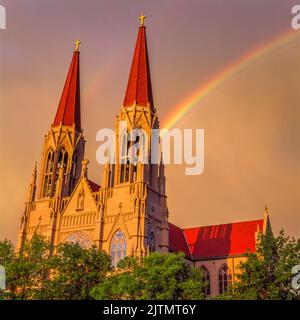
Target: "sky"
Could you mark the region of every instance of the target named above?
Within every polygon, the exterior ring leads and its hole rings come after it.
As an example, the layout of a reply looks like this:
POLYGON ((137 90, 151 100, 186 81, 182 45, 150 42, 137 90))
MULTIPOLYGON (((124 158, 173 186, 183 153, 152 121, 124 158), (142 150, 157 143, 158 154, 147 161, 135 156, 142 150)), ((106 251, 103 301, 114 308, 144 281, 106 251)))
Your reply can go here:
POLYGON ((89 178, 101 184, 102 168, 96 161, 96 150, 100 143, 96 141, 96 132, 102 128, 114 128, 115 119, 124 98, 141 12, 145 14, 154 98, 161 124, 167 123, 175 107, 182 104, 210 79, 247 54, 287 32, 295 34, 290 41, 280 44, 246 64, 202 98, 174 125, 179 128, 205 129, 205 170, 198 176, 185 176, 185 165, 171 165, 166 167, 168 204, 171 222, 183 227, 217 224, 262 218, 264 206, 268 205, 272 226, 275 234, 283 227, 287 235, 300 237, 300 150, 299 146, 300 130, 300 31, 291 30, 291 8, 298 1, 262 0, 147 0, 0 0, 0 4, 5 6, 7 15, 7 29, 0 32, 0 240, 6 237, 16 242, 19 224, 35 161, 40 161, 44 137, 53 121, 69 66, 76 38, 81 40, 81 90, 82 124, 87 142, 85 157, 89 159, 89 178))

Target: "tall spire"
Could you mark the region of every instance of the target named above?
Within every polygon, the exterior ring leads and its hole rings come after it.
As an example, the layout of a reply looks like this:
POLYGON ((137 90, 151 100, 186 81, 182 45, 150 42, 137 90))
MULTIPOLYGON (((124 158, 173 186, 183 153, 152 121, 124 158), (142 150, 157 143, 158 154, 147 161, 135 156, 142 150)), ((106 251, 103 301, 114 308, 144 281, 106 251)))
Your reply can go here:
POLYGON ((145 106, 149 106, 154 109, 153 100, 152 89, 150 73, 148 52, 147 48, 146 33, 146 29, 144 23, 145 16, 141 14, 140 21, 140 25, 136 45, 129 77, 125 98, 123 104, 126 107, 134 105, 145 106))
POLYGON ((57 126, 61 124, 67 126, 71 126, 75 125, 75 129, 79 131, 81 130, 80 100, 80 84, 79 61, 79 54, 80 56, 79 47, 80 42, 78 39, 75 44, 76 45, 69 71, 67 77, 61 98, 53 124, 53 126, 57 126))
POLYGON ((271 227, 269 213, 269 209, 267 205, 265 205, 264 212, 263 229, 263 234, 266 234, 267 232, 271 232, 271 227))

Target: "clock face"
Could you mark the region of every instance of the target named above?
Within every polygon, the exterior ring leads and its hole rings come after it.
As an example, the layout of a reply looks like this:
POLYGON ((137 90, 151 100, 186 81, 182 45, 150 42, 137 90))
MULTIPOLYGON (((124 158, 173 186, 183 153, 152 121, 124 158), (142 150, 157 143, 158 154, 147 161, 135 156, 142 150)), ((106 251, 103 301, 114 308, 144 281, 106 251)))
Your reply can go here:
POLYGON ((92 247, 92 242, 86 233, 80 231, 78 232, 73 233, 68 236, 67 237, 64 242, 75 243, 79 244, 82 248, 87 248, 87 249, 92 247))
POLYGON ((154 252, 155 250, 155 237, 153 232, 150 232, 149 236, 148 237, 148 243, 150 252, 154 252))

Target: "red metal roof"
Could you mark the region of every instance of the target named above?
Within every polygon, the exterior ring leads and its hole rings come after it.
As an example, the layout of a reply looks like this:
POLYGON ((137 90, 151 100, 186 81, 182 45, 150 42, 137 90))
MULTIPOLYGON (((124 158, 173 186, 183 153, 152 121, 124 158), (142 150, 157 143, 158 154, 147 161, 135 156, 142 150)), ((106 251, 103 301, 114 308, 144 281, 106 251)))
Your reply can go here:
POLYGON ((242 254, 249 250, 251 252, 255 252, 255 234, 257 230, 263 231, 263 219, 255 220, 242 222, 191 228, 181 229, 173 225, 170 228, 169 243, 171 251, 181 251, 186 254, 185 246, 188 248, 189 254, 193 259, 197 260, 209 258, 229 256, 242 254))
POLYGON ((94 192, 98 192, 100 188, 100 186, 96 183, 88 179, 89 180, 87 180, 90 187, 93 193, 94 192))
POLYGON ((170 251, 177 252, 182 252, 186 255, 184 256, 190 257, 190 252, 186 241, 183 232, 183 230, 176 226, 170 223, 169 224, 169 247, 170 251))
POLYGON ((145 27, 141 26, 139 30, 135 50, 128 82, 125 98, 123 104, 125 106, 131 106, 135 104, 142 106, 147 106, 149 102, 153 109, 153 100, 151 80, 148 54, 147 47, 146 34, 145 27))
POLYGON ((70 67, 65 84, 55 118, 53 125, 57 126, 61 124, 68 126, 73 126, 75 123, 75 128, 80 131, 81 127, 80 104, 80 87, 79 64, 79 51, 74 51, 72 61, 70 67))

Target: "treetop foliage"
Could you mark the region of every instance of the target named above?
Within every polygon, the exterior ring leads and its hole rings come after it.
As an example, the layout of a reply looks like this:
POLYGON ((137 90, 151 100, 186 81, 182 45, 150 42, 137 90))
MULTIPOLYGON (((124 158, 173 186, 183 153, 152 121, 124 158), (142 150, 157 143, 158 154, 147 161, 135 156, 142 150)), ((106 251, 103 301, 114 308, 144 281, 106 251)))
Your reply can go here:
MULTIPOLYGON (((0 299, 68 299, 73 300, 86 299, 159 300, 180 300, 205 299, 206 286, 205 277, 201 268, 196 268, 187 262, 183 254, 177 254, 173 253, 163 254, 156 252, 139 259, 130 256, 120 261, 116 270, 112 266, 110 256, 94 247, 87 249, 73 243, 64 243, 55 248, 51 248, 48 242, 41 235, 35 235, 31 240, 26 242, 21 252, 17 254, 12 243, 8 240, 0 241, 0 265, 4 266, 6 273, 7 290, 0 290, 0 299)), ((258 240, 256 253, 245 253, 247 259, 241 263, 233 285, 223 294, 216 299, 253 299, 257 300, 292 299, 299 299, 299 293, 292 289, 292 268, 300 263, 300 240, 288 237, 281 231, 277 238, 271 234, 261 235, 258 240)))

